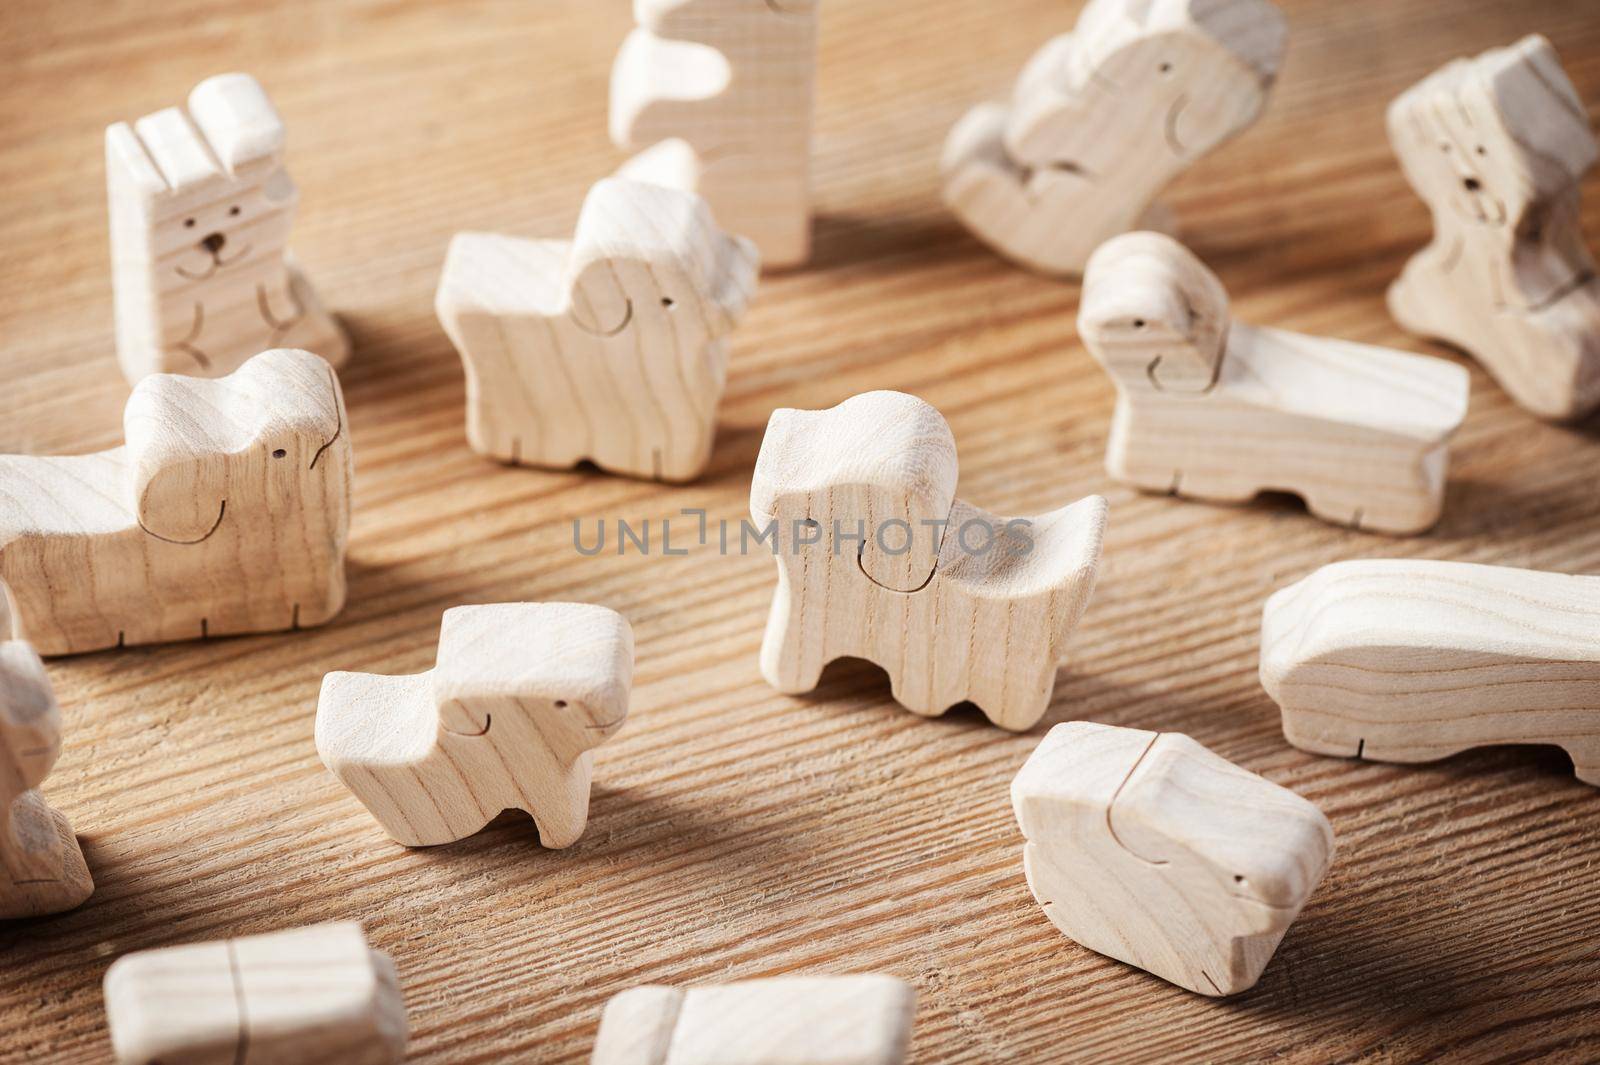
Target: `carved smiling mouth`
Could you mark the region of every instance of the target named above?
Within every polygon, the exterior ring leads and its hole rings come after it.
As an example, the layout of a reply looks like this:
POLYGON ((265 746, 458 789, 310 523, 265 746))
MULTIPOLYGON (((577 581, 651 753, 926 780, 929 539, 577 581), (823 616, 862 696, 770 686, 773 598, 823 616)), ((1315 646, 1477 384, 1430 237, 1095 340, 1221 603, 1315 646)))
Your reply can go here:
POLYGON ((218 271, 239 261, 249 255, 254 246, 247 246, 232 257, 224 259, 220 254, 213 253, 210 268, 203 274, 196 274, 186 270, 182 265, 175 267, 175 272, 186 279, 192 281, 204 281, 215 275, 218 271))

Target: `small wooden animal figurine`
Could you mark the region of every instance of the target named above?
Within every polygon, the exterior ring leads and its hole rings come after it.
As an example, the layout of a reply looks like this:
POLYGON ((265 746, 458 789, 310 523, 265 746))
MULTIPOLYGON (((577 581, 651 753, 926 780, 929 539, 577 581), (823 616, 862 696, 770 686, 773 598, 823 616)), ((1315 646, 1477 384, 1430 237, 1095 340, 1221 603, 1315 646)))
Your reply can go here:
POLYGON ((698 476, 709 459, 728 360, 725 338, 738 324, 757 285, 758 261, 752 244, 719 231, 704 202, 695 194, 616 178, 595 185, 586 199, 574 241, 534 241, 483 233, 459 233, 452 242, 437 297, 438 316, 459 352, 467 374, 467 437, 475 452, 508 463, 567 469, 586 459, 611 472, 681 482, 698 476))
POLYGON ((413 847, 440 845, 474 835, 505 809, 521 809, 533 816, 544 847, 567 847, 578 840, 587 822, 593 750, 622 727, 627 711, 633 669, 633 636, 626 619, 605 607, 568 603, 518 603, 452 608, 444 613, 436 668, 425 673, 400 677, 337 672, 324 677, 314 733, 321 760, 400 844, 413 847))
POLYGON ((160 371, 214 377, 229 374, 261 350, 283 347, 312 350, 337 367, 349 354, 348 340, 285 250, 299 193, 284 166, 285 129, 277 112, 255 78, 237 73, 208 78, 192 90, 186 111, 176 107, 106 129, 106 143, 118 357, 130 383, 160 371))
POLYGON ((1403 763, 1433 762, 1471 748, 1504 744, 1552 744, 1566 750, 1581 781, 1600 786, 1600 607, 1600 578, 1432 560, 1374 559, 1329 564, 1270 597, 1264 608, 1260 676, 1267 693, 1281 706, 1284 735, 1293 745, 1315 753, 1403 763))
POLYGON ((844 656, 866 658, 886 669, 895 699, 918 715, 937 716, 964 700, 976 703, 993 724, 1022 731, 1035 725, 1048 706, 1066 641, 1088 604, 1097 574, 1106 520, 1106 502, 1097 495, 1033 519, 998 517, 955 498, 958 469, 954 440, 941 413, 917 397, 881 390, 856 396, 827 411, 776 410, 771 417, 754 471, 750 505, 758 530, 771 532, 779 578, 761 652, 762 675, 779 691, 793 694, 814 690, 827 663, 844 656))
POLYGON ((1388 111, 1389 136, 1411 185, 1433 212, 1434 241, 1411 259, 1387 295, 1392 314, 1406 330, 1452 344, 1476 356, 1518 403, 1541 418, 1578 419, 1600 407, 1600 281, 1580 225, 1580 184, 1600 153, 1583 105, 1547 39, 1532 35, 1513 46, 1492 50, 1477 58, 1452 62, 1400 96, 1388 111))
POLYGON ((623 44, 612 71, 609 125, 613 141, 624 150, 648 149, 624 166, 622 176, 696 191, 708 200, 723 227, 753 239, 767 267, 801 266, 809 257, 811 221, 810 160, 819 0, 635 0, 637 26, 623 44))
POLYGON ((1243 502, 1268 489, 1300 494, 1312 514, 1329 522, 1382 533, 1421 533, 1440 516, 1448 462, 1448 441, 1465 417, 1469 379, 1464 369, 1445 360, 1230 322, 1227 294, 1217 278, 1185 247, 1161 234, 1135 233, 1114 238, 1093 255, 1086 275, 1078 328, 1088 349, 1112 376, 1118 395, 1107 455, 1110 476, 1146 490, 1212 501, 1243 502))
POLYGON ((135 387, 124 412, 126 446, 82 456, 0 455, 0 579, 8 582, 16 599, 19 633, 45 655, 74 654, 111 647, 318 626, 340 612, 346 595, 344 560, 349 521, 352 457, 340 385, 328 363, 305 351, 277 350, 260 354, 228 377, 212 380, 174 375, 149 376, 135 387))
POLYGON ((635 987, 612 997, 605 1008, 590 1065, 901 1065, 906 1059, 915 1008, 915 991, 901 980, 883 975, 771 978, 684 989, 650 985, 635 987))
POLYGON ((1317 807, 1294 793, 1230 763, 1188 737, 1084 722, 1055 725, 1028 760, 1010 787, 1014 812, 1025 836, 1024 867, 1031 891, 1057 929, 1087 948, 1143 969, 1200 995, 1235 995, 1253 986, 1330 863, 1334 847, 1332 828, 1317 807))
POLYGON ((1263 111, 1286 47, 1286 21, 1275 6, 1263 0, 1090 0, 1073 31, 1048 42, 1024 68, 1009 104, 988 103, 971 110, 952 131, 943 152, 944 200, 970 231, 1003 255, 1047 274, 1080 275, 1092 251, 1111 236, 1135 229, 1168 229, 1168 214, 1154 199, 1190 165, 1251 125, 1263 111))
POLYGON ((368 946, 359 924, 345 921, 241 938, 142 951, 119 958, 104 975, 104 994, 113 1050, 119 1065, 233 1065, 306 1065, 320 1061, 345 1065, 393 1065, 403 1060, 408 1022, 395 968, 388 956, 368 946))

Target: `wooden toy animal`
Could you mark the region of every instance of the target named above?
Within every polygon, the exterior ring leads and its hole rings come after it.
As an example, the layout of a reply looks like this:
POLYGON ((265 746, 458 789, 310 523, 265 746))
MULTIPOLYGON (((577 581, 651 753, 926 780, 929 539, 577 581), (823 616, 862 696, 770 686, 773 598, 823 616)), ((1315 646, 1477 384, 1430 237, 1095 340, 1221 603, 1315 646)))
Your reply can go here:
POLYGON ((604 607, 565 603, 517 603, 453 608, 444 613, 436 668, 418 675, 392 677, 352 673, 328 673, 321 687, 315 731, 321 760, 400 844, 415 847, 450 843, 476 833, 505 809, 520 809, 533 815, 543 846, 558 849, 575 843, 587 823, 593 750, 622 727, 627 711, 633 669, 633 637, 626 619, 604 607))
POLYGON ((1066 640, 1088 604, 1095 583, 1106 521, 1106 502, 1097 495, 1033 519, 998 517, 955 498, 958 469, 954 440, 940 412, 914 396, 884 391, 865 393, 826 411, 776 410, 771 417, 754 471, 750 506, 758 530, 771 532, 779 578, 761 652, 762 675, 781 692, 812 691, 829 661, 848 656, 869 659, 887 670, 895 699, 918 715, 937 716, 964 700, 976 703, 992 723, 1016 731, 1032 727, 1047 709, 1066 640))
POLYGON ((1267 693, 1281 706, 1284 736, 1295 746, 1317 753, 1404 763, 1433 762, 1471 748, 1502 744, 1550 744, 1565 748, 1581 781, 1600 786, 1600 620, 1600 578, 1432 560, 1376 559, 1334 563, 1273 594, 1263 612, 1260 676, 1267 693))
POLYGON ((752 244, 718 230, 703 200, 691 193, 614 178, 597 183, 586 198, 574 241, 533 241, 482 233, 459 233, 452 242, 437 297, 437 313, 461 356, 467 375, 467 433, 474 451, 503 462, 568 469, 586 458, 613 472, 672 481, 692 480, 709 460, 728 358, 725 337, 736 327, 756 287, 758 264, 752 244))
POLYGON ((780 977, 682 989, 644 985, 614 995, 605 1008, 590 1065, 901 1065, 906 1059, 915 1006, 915 991, 903 981, 882 974, 823 977, 780 977))
POLYGON ((799 266, 809 258, 811 235, 810 159, 819 0, 635 0, 636 27, 624 43, 612 69, 609 132, 619 148, 644 151, 624 167, 621 175, 696 191, 708 200, 723 227, 753 239, 767 267, 799 266))
POLYGON ((19 633, 45 655, 73 654, 119 646, 318 626, 339 613, 346 595, 344 560, 349 521, 352 457, 340 385, 327 362, 305 351, 277 350, 260 354, 227 378, 210 380, 174 375, 154 375, 137 384, 123 414, 127 446, 82 456, 0 455, 0 575, 16 595, 19 633))
POLYGON ((143 951, 120 957, 104 975, 104 993, 114 1055, 119 1065, 233 1065, 307 1065, 324 1062, 346 1065, 393 1065, 403 1060, 408 1022, 395 968, 388 956, 368 946, 359 923, 342 922, 240 938, 143 951))
POLYGON ((987 103, 972 110, 952 129, 943 153, 944 200, 970 231, 1005 256, 1047 274, 1080 275, 1092 251, 1110 237, 1133 229, 1169 229, 1167 211, 1154 200, 1185 168, 1253 124, 1264 108, 1286 46, 1286 24, 1278 8, 1264 0, 1090 0, 1073 31, 1048 42, 1024 68, 1009 104, 987 103))
POLYGON ((1294 793, 1230 763, 1188 737, 1084 722, 1055 725, 1012 782, 1011 795, 1016 818, 1027 840, 1023 861, 1030 889, 1055 927, 1085 947, 1145 970, 1196 993, 1213 996, 1232 995, 1253 986, 1330 863, 1334 847, 1332 828, 1317 807, 1294 793))
POLYGON ((1445 66, 1399 97, 1388 111, 1389 136, 1411 185, 1433 212, 1434 238, 1407 266, 1388 292, 1391 312, 1406 330, 1444 341, 1475 356, 1519 404, 1540 417, 1561 420, 1581 418, 1600 406, 1600 280, 1580 227, 1580 183, 1600 153, 1584 107, 1547 39, 1532 35, 1517 44, 1445 66))
POLYGON ((1420 533, 1438 521, 1448 466, 1448 440, 1464 419, 1469 394, 1466 370, 1443 360, 1230 321, 1227 295, 1219 280, 1195 256, 1173 239, 1151 232, 1115 237, 1093 255, 1086 275, 1078 325, 1085 344, 1114 380, 1118 395, 1107 456, 1109 475, 1143 489, 1212 501, 1245 502, 1267 489, 1300 494, 1312 514, 1332 523, 1392 534, 1420 533))
POLYGON ((118 358, 130 383, 156 372, 175 372, 208 377, 227 375, 259 351, 279 347, 311 350, 337 367, 348 357, 349 342, 285 249, 299 193, 284 166, 285 126, 254 77, 235 73, 209 78, 192 90, 187 110, 172 108, 106 129, 106 144, 118 358))

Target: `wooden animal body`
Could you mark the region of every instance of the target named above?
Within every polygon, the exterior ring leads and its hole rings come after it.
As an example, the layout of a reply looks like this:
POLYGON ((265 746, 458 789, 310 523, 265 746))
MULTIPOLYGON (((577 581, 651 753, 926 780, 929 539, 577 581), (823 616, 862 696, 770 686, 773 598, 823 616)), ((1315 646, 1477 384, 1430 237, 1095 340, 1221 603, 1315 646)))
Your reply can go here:
POLYGON ((1253 124, 1263 110, 1286 47, 1286 20, 1268 0, 1093 0, 1084 9, 1074 30, 1045 44, 1022 71, 1009 104, 991 103, 975 107, 952 130, 943 152, 944 200, 965 226, 999 253, 1040 272, 1063 275, 1080 275, 1094 249, 1112 236, 1135 229, 1167 229, 1171 223, 1155 198, 1191 164, 1253 124))
POLYGON ((1579 779, 1600 786, 1600 579, 1437 560, 1375 559, 1334 563, 1273 594, 1264 608, 1260 673, 1264 689, 1281 706, 1284 735, 1293 745, 1315 753, 1405 763, 1435 761, 1471 748, 1503 744, 1552 744, 1567 750, 1579 779))
POLYGON ((1330 863, 1334 848, 1333 831, 1322 813, 1307 800, 1225 760, 1188 737, 1084 722, 1055 725, 1012 782, 1011 795, 1016 818, 1027 840, 1023 861, 1030 889, 1055 927, 1080 944, 1202 995, 1229 996, 1253 986, 1330 863))
POLYGON ((572 241, 534 241, 483 233, 460 233, 452 242, 436 300, 439 317, 460 354, 467 376, 467 437, 474 451, 503 462, 567 469, 586 459, 611 472, 670 481, 686 481, 700 474, 709 459, 727 367, 726 337, 740 321, 757 284, 758 261, 751 243, 718 230, 705 203, 691 192, 608 178, 589 192, 572 241))
POLYGON ((1561 420, 1581 418, 1600 406, 1600 280, 1580 226, 1580 183, 1600 153, 1584 107, 1547 39, 1533 35, 1512 46, 1449 64, 1403 94, 1389 107, 1389 137, 1411 185, 1432 210, 1434 240, 1409 261, 1388 295, 1391 312, 1406 330, 1451 344, 1475 356, 1518 403, 1540 417, 1561 420))
POLYGON ((1097 495, 1030 520, 995 516, 955 498, 958 471, 954 440, 940 412, 914 396, 884 391, 865 393, 826 411, 776 410, 770 419, 753 476, 751 508, 757 529, 772 531, 779 577, 761 652, 761 673, 779 692, 802 693, 815 688, 827 663, 845 656, 869 659, 887 670, 895 699, 918 715, 937 716, 964 700, 977 704, 993 724, 1018 731, 1032 727, 1047 709, 1067 639, 1086 608, 1095 583, 1106 521, 1106 502, 1097 495))
POLYGON ((619 148, 644 151, 623 167, 622 176, 695 190, 709 202, 723 227, 754 240, 767 267, 795 267, 809 259, 811 238, 810 155, 820 0, 635 0, 637 26, 624 43, 613 67, 610 103, 610 135, 619 148))
POLYGON ((1436 523, 1441 511, 1448 466, 1448 441, 1466 415, 1469 379, 1464 369, 1444 360, 1230 322, 1227 295, 1219 280, 1181 244, 1160 234, 1136 233, 1114 238, 1093 255, 1086 275, 1078 328, 1087 348, 1112 377, 1118 396, 1106 458, 1109 475, 1143 489, 1211 501, 1244 502, 1269 489, 1302 496, 1311 514, 1335 524, 1394 534, 1420 533, 1436 523))
POLYGON ((337 367, 348 357, 348 340, 286 251, 298 193, 284 165, 285 128, 257 80, 243 73, 208 78, 191 92, 187 110, 172 108, 106 129, 106 144, 118 358, 130 383, 161 371, 213 377, 229 374, 258 352, 273 348, 306 348, 337 367))
POLYGON ((278 350, 260 354, 228 377, 212 380, 176 375, 148 376, 135 387, 124 412, 126 446, 82 456, 0 455, 0 575, 15 596, 19 634, 45 655, 71 654, 121 646, 316 626, 338 614, 346 595, 344 565, 350 508, 352 456, 340 384, 325 360, 304 351, 278 350))
POLYGON ((593 750, 620 728, 627 713, 633 666, 633 637, 627 621, 609 608, 581 604, 521 603, 452 608, 444 613, 436 668, 418 675, 396 677, 334 672, 324 677, 316 721, 316 745, 323 762, 399 843, 414 847, 450 843, 476 833, 505 809, 521 809, 534 817, 544 847, 563 848, 578 840, 587 822, 593 750))

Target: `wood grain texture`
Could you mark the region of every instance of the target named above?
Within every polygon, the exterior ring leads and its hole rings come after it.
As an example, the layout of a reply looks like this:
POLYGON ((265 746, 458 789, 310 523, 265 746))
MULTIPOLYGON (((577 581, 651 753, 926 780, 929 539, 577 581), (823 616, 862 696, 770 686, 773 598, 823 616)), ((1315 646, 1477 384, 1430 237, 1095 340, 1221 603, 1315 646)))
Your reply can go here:
MULTIPOLYGON (((823 12, 816 151, 817 239, 811 270, 769 279, 734 341, 711 467, 692 487, 493 467, 465 445, 463 371, 430 306, 451 235, 472 228, 532 237, 570 232, 586 191, 621 160, 606 138, 606 77, 631 20, 623 5, 482 0, 183 0, 175 4, 16 0, 0 6, 0 176, 10 208, 0 214, 0 447, 48 454, 113 446, 128 393, 114 362, 100 151, 107 123, 157 109, 218 70, 257 71, 288 125, 301 201, 294 248, 357 344, 343 375, 358 463, 347 610, 316 632, 166 646, 49 663, 68 738, 48 794, 81 833, 97 893, 72 914, 0 928, 0 1061, 104 1062, 109 1051, 98 981, 126 951, 358 917, 402 974, 416 1062, 585 1061, 606 999, 640 982, 682 986, 798 973, 886 972, 919 991, 911 1061, 1414 1061, 1600 1055, 1599 896, 1600 798, 1558 753, 1495 749, 1416 768, 1324 758, 1291 748, 1257 676, 1261 606, 1271 592, 1339 558, 1402 555, 1600 573, 1595 427, 1537 423, 1473 366, 1470 415, 1454 441, 1444 517, 1428 536, 1400 541, 1325 525, 1281 499, 1230 508, 1144 495, 1109 481, 1102 468, 1115 390, 1075 337, 1078 290, 1009 266, 969 236, 940 204, 939 145, 973 101, 1002 94, 1039 41, 1070 29, 1078 10, 1057 0, 835 4, 823 12), (878 671, 842 664, 806 699, 773 693, 757 660, 774 578, 770 554, 725 558, 698 543, 691 506, 732 523, 747 515, 751 469, 774 408, 819 409, 879 387, 918 394, 942 410, 961 451, 961 496, 995 512, 1024 514, 1097 492, 1111 502, 1104 570, 1042 725, 1013 737, 966 713, 925 721, 895 706, 878 671), (1049 725, 1073 718, 1182 734, 1318 804, 1335 827, 1340 855, 1252 991, 1218 1004, 1065 942, 1027 892, 1006 788, 1049 725), (594 601, 628 617, 639 647, 629 725, 597 752, 589 828, 573 848, 541 852, 526 817, 505 818, 462 843, 415 852, 395 846, 316 759, 312 718, 321 676, 336 669, 399 674, 431 667, 446 607, 512 601, 594 601), (571 520, 673 518, 674 557, 576 556, 571 520)), ((1388 102, 1444 62, 1543 31, 1555 44, 1593 120, 1600 105, 1600 29, 1588 0, 1283 0, 1293 40, 1269 108, 1248 132, 1189 170, 1168 192, 1188 245, 1222 278, 1240 320, 1457 358, 1406 335, 1386 314, 1383 292, 1432 231, 1384 136, 1388 102)), ((1600 223, 1600 187, 1587 177, 1588 229, 1600 223)))

